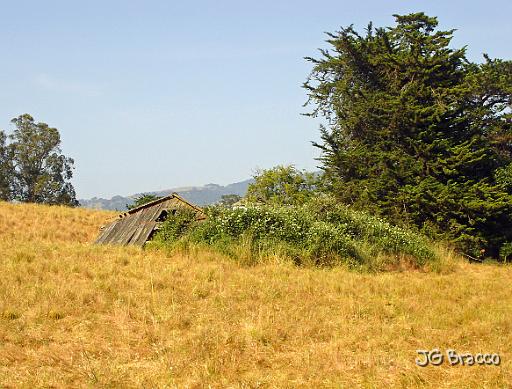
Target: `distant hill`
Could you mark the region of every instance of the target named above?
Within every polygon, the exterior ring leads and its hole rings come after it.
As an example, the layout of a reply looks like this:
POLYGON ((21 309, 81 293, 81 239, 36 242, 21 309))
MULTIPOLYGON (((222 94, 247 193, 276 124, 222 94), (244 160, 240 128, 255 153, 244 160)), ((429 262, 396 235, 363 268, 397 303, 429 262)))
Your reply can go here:
MULTIPOLYGON (((155 191, 143 192, 153 194, 159 196, 164 196, 174 192, 191 202, 198 205, 207 205, 216 203, 221 199, 222 195, 231 194, 236 194, 243 197, 247 191, 248 185, 253 182, 253 178, 244 181, 231 184, 224 186, 216 184, 209 184, 197 187, 186 187, 176 188, 160 191, 155 191)), ((125 196, 117 195, 109 199, 100 198, 94 197, 90 199, 80 199, 79 201, 81 206, 87 208, 124 211, 127 205, 131 205, 136 197, 142 193, 138 193, 133 195, 125 196)))

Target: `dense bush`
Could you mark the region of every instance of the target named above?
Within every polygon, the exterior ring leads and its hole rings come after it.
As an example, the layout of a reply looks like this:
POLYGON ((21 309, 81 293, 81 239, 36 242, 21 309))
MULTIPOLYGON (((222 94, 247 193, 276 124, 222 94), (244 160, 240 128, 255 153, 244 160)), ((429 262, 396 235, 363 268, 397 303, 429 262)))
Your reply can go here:
POLYGON ((205 222, 195 223, 190 216, 177 215, 168 219, 155 239, 160 242, 172 245, 183 243, 204 244, 215 248, 241 261, 257 262, 273 256, 290 259, 298 264, 311 264, 319 266, 330 266, 344 263, 354 267, 377 268, 385 263, 394 262, 406 258, 419 267, 438 259, 426 239, 407 230, 393 226, 380 219, 361 212, 353 211, 342 205, 336 204, 331 200, 317 200, 302 206, 266 206, 229 209, 215 207, 208 209, 209 217, 205 222))
POLYGON ((195 212, 186 209, 182 209, 177 212, 173 214, 162 224, 157 233, 155 237, 155 241, 166 242, 173 242, 177 240, 181 237, 192 227, 195 220, 196 216, 195 212))

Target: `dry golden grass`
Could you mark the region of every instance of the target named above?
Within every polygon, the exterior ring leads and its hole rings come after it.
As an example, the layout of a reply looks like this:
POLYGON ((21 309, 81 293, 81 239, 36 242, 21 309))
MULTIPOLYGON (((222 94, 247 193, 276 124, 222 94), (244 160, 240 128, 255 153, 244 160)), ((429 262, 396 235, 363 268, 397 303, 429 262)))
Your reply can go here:
POLYGON ((213 253, 201 252, 169 256, 162 252, 125 248, 91 246, 98 227, 115 214, 99 211, 0 203, 0 386, 9 387, 238 387, 369 387, 504 388, 512 386, 511 365, 512 324, 512 268, 503 266, 457 264, 451 274, 406 271, 372 275, 349 272, 343 269, 323 270, 294 267, 280 262, 252 267, 242 267, 213 253), (498 352, 502 358, 501 366, 443 366, 422 368, 415 365, 416 349, 429 349, 434 347, 455 349, 461 352, 498 352))

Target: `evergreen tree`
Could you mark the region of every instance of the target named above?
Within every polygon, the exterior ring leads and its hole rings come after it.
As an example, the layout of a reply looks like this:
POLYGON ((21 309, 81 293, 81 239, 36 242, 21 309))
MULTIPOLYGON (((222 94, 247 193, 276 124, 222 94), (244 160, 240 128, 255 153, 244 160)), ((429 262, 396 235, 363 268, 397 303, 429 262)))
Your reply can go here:
POLYGON ((327 125, 321 128, 321 142, 314 144, 322 150, 321 163, 330 188, 342 201, 386 215, 396 223, 413 223, 436 237, 449 237, 465 252, 475 255, 484 251, 489 255, 497 256, 501 246, 512 240, 512 193, 507 177, 512 159, 512 62, 486 57, 483 64, 470 63, 465 56, 465 48, 455 49, 450 47, 453 31, 437 31, 437 19, 421 13, 395 16, 396 26, 389 28, 375 28, 370 24, 363 35, 349 27, 329 36, 330 50, 322 50, 320 59, 307 58, 313 65, 313 71, 305 84, 313 110, 309 115, 326 117, 327 125))

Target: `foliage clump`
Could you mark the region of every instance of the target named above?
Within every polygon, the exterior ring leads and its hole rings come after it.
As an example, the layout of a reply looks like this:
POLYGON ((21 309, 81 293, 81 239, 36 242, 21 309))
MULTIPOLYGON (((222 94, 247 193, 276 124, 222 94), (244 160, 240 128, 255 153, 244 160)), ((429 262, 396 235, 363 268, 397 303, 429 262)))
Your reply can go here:
POLYGON ((152 202, 161 198, 163 197, 159 196, 147 193, 148 194, 142 194, 136 197, 133 203, 134 204, 127 204, 126 207, 129 210, 133 209, 148 203, 152 202))
POLYGON ((224 194, 226 195, 222 195, 220 200, 218 203, 218 205, 226 207, 230 207, 238 202, 243 198, 239 195, 235 194, 224 194))
POLYGON ((185 235, 189 230, 193 226, 196 219, 196 213, 191 210, 183 208, 178 210, 174 213, 168 216, 167 220, 164 221, 160 227, 156 236, 156 241, 165 242, 173 242, 177 240, 181 237, 185 235))
POLYGON ((303 204, 312 198, 317 193, 318 185, 318 177, 313 173, 299 170, 292 165, 284 166, 280 165, 269 169, 258 170, 254 176, 254 182, 250 184, 247 191, 246 200, 252 202, 280 205, 290 205, 303 204))

